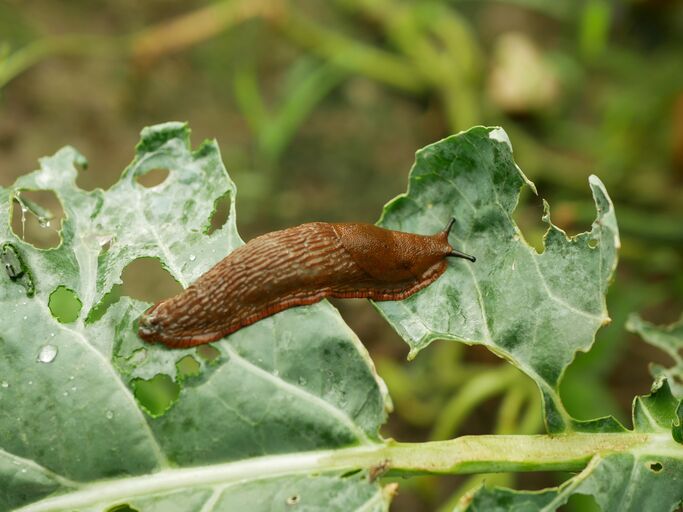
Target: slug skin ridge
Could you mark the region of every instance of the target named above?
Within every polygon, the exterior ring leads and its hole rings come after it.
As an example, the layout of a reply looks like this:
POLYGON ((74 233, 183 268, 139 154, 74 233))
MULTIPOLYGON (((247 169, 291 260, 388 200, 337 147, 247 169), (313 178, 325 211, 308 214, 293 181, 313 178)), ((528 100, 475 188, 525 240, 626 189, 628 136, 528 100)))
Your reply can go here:
POLYGON ((263 235, 234 250, 180 294, 155 304, 142 315, 139 322, 139 336, 147 342, 158 342, 172 348, 185 348, 215 341, 259 320, 292 307, 313 304, 327 297, 350 298, 368 298, 378 301, 401 300, 428 286, 447 269, 447 257, 455 254, 448 242, 448 232, 453 222, 443 231, 431 236, 420 235, 384 229, 371 224, 314 222, 263 235))

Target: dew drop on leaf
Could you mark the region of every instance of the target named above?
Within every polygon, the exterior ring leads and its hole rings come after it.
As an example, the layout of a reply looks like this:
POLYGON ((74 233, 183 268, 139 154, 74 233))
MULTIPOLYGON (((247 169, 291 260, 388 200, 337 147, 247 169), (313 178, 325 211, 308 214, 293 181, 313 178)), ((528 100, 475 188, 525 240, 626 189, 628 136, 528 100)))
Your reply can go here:
POLYGON ((189 258, 190 261, 194 261, 196 260, 196 256, 194 255, 190 255, 189 258))
POLYGON ((3 388, 7 388, 9 387, 9 383, 6 381, 2 381, 0 384, 1 387, 3 388))
POLYGON ((37 361, 43 363, 50 363, 56 358, 58 351, 57 347, 51 344, 47 344, 42 347, 37 357, 37 361))
POLYGON ((106 418, 111 420, 112 418, 113 420, 114 415, 113 411, 109 410, 107 410, 105 414, 106 418))

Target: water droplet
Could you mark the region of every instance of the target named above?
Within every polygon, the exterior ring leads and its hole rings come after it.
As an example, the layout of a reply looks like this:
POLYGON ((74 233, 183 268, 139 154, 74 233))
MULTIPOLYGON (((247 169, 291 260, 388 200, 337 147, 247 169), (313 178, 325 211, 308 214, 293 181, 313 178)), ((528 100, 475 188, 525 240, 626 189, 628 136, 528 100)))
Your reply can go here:
POLYGON ((298 379, 298 384, 302 386, 306 385, 307 381, 304 377, 300 376, 298 379))
POLYGON ((189 258, 190 261, 194 261, 196 260, 196 256, 194 255, 190 255, 189 258))
POLYGON ((27 471, 27 469, 26 468, 22 468, 21 471, 21 473, 26 473, 27 471))
POLYGON ((74 376, 73 375, 69 377, 69 380, 74 380, 74 376))
POLYGON ((68 392, 66 391, 64 391, 63 394, 64 396, 68 396, 68 392))
POLYGON ((57 347, 53 345, 47 344, 42 347, 37 357, 38 362, 46 363, 50 363, 56 358, 58 351, 57 347))
POLYGON ((106 414, 106 418, 111 420, 112 418, 113 420, 114 415, 113 411, 109 410, 107 410, 105 416, 106 414))
POLYGON ((30 385, 34 384, 33 383, 33 381, 31 380, 27 383, 30 385))
POLYGON ((77 391, 77 387, 75 386, 74 386, 70 389, 73 391, 77 391))
POLYGON ((55 333, 50 333, 50 336, 53 337, 55 336, 55 333))
POLYGON ((9 387, 9 383, 6 381, 2 381, 0 384, 1 387, 3 388, 7 388, 9 387))
POLYGON ((28 318, 29 317, 25 315, 24 317, 23 315, 23 320, 27 320, 28 318))

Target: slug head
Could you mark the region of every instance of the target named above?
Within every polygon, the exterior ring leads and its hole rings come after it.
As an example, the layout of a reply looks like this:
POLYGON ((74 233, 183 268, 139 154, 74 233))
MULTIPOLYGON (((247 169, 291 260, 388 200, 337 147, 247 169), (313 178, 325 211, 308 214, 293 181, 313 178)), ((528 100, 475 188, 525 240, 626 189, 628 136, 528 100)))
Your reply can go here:
MULTIPOLYGON (((466 259, 472 262, 476 262, 476 257, 451 248, 451 251, 446 255, 449 257, 457 257, 461 258, 466 259)), ((455 222, 455 218, 453 216, 443 231, 436 235, 444 238, 447 245, 448 243, 448 237, 451 230, 455 222)))
POLYGON ((360 267, 372 278, 381 281, 393 283, 421 279, 435 272, 442 272, 446 269, 445 257, 459 257, 474 261, 474 257, 456 250, 448 243, 448 236, 454 222, 453 218, 444 230, 434 235, 427 236, 390 230, 367 224, 337 224, 336 228, 344 247, 356 263, 360 267))

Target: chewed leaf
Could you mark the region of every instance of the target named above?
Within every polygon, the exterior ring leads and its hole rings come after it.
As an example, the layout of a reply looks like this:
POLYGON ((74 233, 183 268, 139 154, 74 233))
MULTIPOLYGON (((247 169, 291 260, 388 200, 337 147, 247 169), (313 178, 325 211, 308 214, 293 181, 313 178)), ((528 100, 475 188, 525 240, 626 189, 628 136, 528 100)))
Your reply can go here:
POLYGON ((651 371, 656 378, 667 378, 671 384, 672 391, 676 397, 683 400, 683 316, 675 323, 663 326, 657 326, 645 321, 637 315, 633 313, 626 324, 627 329, 640 335, 646 342, 659 348, 668 354, 673 361, 673 365, 668 368, 659 365, 651 364, 651 371))
POLYGON ((557 488, 534 492, 497 488, 481 487, 472 496, 467 496, 456 510, 471 512, 521 510, 528 512, 553 512, 566 503, 571 496, 578 494, 591 495, 603 511, 639 512, 645 510, 672 510, 683 501, 683 447, 682 440, 677 438, 680 427, 681 402, 674 398, 666 381, 657 381, 650 395, 636 397, 633 406, 633 434, 642 434, 650 439, 650 443, 632 450, 596 455, 584 470, 557 488))
POLYGON ((182 123, 169 123, 145 129, 134 160, 110 190, 83 191, 76 184, 77 167, 84 159, 71 147, 41 161, 41 168, 0 191, 0 326, 0 511, 26 505, 31 510, 106 510, 123 504, 137 510, 226 510, 260 502, 258 510, 294 510, 294 504, 329 506, 330 510, 384 511, 390 499, 376 482, 342 477, 349 468, 329 467, 321 453, 379 445, 379 430, 389 406, 387 392, 361 343, 328 303, 288 311, 254 325, 214 345, 215 356, 143 343, 138 337, 136 319, 150 305, 127 297, 102 303, 128 263, 139 257, 157 257, 175 279, 185 286, 242 243, 235 224, 235 187, 222 164, 216 142, 206 142, 193 152, 189 144, 189 129, 182 123), (18 190, 54 190, 65 211, 60 246, 46 250, 35 249, 10 230, 11 201, 18 190), (229 201, 227 221, 220 227, 211 227, 213 210, 221 200, 229 201), (160 383, 172 390, 160 399, 153 387, 160 383), (140 179, 146 172, 156 172, 154 182, 140 179), (190 372, 182 364, 192 360, 190 372))
POLYGON ((593 175, 589 181, 597 209, 597 217, 590 231, 570 238, 551 222, 547 204, 544 219, 549 225, 545 238, 545 250, 540 254, 526 242, 512 217, 521 189, 526 186, 535 189, 513 160, 510 142, 502 129, 478 127, 445 139, 418 151, 407 193, 396 198, 385 207, 380 224, 393 229, 425 234, 437 232, 452 216, 457 219, 449 240, 455 248, 476 256, 476 264, 454 259, 443 277, 419 293, 401 302, 379 302, 376 306, 408 343, 412 357, 434 340, 445 339, 484 345, 510 361, 536 380, 546 400, 546 423, 551 431, 562 431, 572 427, 573 422, 560 403, 557 388, 562 373, 579 351, 589 350, 598 329, 609 321, 605 303, 606 289, 616 266, 619 237, 613 206, 602 183, 593 175))

